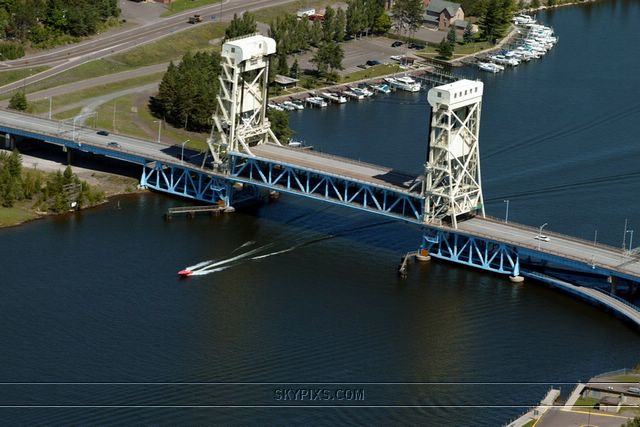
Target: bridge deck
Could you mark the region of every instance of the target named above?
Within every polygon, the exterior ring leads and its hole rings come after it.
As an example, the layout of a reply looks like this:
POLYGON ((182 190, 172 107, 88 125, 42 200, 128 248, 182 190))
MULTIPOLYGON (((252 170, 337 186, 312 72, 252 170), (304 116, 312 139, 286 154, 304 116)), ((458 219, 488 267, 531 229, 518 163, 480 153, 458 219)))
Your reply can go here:
POLYGON ((416 177, 387 167, 364 163, 349 159, 325 154, 310 150, 303 150, 270 144, 252 147, 252 152, 258 157, 295 166, 319 171, 387 187, 391 187, 400 191, 409 191, 412 184, 416 183, 416 177))
POLYGON ((517 224, 501 222, 484 218, 476 217, 458 224, 459 230, 468 234, 506 243, 525 248, 550 254, 623 273, 636 277, 640 277, 640 255, 627 255, 620 249, 602 245, 595 245, 591 242, 571 237, 553 233, 543 233, 550 237, 548 242, 536 240, 535 236, 539 233, 537 229, 517 224))

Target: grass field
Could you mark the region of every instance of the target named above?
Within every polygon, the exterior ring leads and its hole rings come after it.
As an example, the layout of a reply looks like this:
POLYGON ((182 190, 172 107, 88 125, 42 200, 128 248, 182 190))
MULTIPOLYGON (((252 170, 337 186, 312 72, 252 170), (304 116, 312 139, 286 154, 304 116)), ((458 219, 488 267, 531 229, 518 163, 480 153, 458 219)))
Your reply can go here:
POLYGON ((82 108, 83 107, 76 107, 78 108, 74 108, 57 113, 52 115, 52 119, 53 118, 57 120, 63 120, 72 118, 76 116, 81 112, 82 108))
POLYGON ((269 24, 277 17, 286 14, 293 14, 297 11, 304 8, 324 8, 327 6, 331 6, 337 3, 344 3, 344 0, 297 0, 281 5, 258 10, 253 13, 257 21, 269 24))
POLYGON ((221 2, 221 0, 175 0, 170 3, 167 10, 160 15, 163 17, 170 16, 187 10, 196 8, 208 5, 217 4, 221 2))
POLYGON ((587 408, 593 408, 599 401, 598 399, 592 398, 587 398, 582 397, 578 398, 574 405, 574 408, 580 408, 578 407, 587 408))
POLYGON ((352 73, 343 77, 340 82, 346 83, 380 76, 387 75, 399 72, 402 70, 399 65, 395 64, 379 64, 381 65, 376 65, 363 70, 352 73))
MULTIPOLYGON (((101 105, 97 110, 97 128, 106 129, 117 133, 154 141, 157 139, 159 125, 156 118, 152 116, 147 107, 148 98, 135 94, 129 94, 101 105), (114 103, 116 111, 116 125, 114 130, 113 123, 113 117, 114 103)), ((185 146, 198 152, 207 148, 206 142, 207 134, 200 134, 179 129, 162 122, 161 141, 180 144, 187 139, 191 140, 185 146)))
POLYGON ((16 206, 11 208, 0 207, 0 227, 4 227, 16 225, 21 223, 38 217, 38 215, 33 212, 29 210, 25 207, 16 206))
MULTIPOLYGON (((101 96, 110 93, 126 89, 145 85, 149 83, 160 81, 164 73, 161 72, 139 77, 93 87, 53 97, 53 104, 57 109, 61 106, 73 104, 85 100, 101 96)), ((49 110, 49 100, 40 100, 30 103, 30 105, 33 113, 43 113, 49 110)))
POLYGON ((48 69, 50 67, 44 66, 35 67, 28 69, 24 69, 0 72, 0 86, 6 85, 22 79, 31 75, 39 73, 48 69))
MULTIPOLYGON (((144 66, 162 63, 180 59, 187 51, 215 49, 210 40, 222 37, 227 24, 223 23, 209 23, 199 25, 189 30, 185 30, 152 43, 145 44, 125 52, 102 59, 89 62, 44 80, 27 86, 27 92, 30 93, 62 85, 92 78, 130 70, 144 66)), ((13 94, 9 93, 3 95, 0 99, 7 99, 13 94)))

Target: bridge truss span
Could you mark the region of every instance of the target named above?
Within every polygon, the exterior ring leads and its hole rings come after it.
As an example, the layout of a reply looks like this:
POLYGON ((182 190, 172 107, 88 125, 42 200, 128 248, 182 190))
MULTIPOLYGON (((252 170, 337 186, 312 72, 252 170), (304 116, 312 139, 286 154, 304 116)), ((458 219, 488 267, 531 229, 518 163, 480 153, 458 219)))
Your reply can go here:
POLYGON ((351 176, 331 173, 321 170, 290 163, 238 153, 234 153, 231 157, 229 174, 232 180, 269 189, 303 196, 314 199, 354 208, 416 223, 421 223, 424 204, 424 198, 417 192, 412 192, 400 187, 389 185, 383 185, 351 176))

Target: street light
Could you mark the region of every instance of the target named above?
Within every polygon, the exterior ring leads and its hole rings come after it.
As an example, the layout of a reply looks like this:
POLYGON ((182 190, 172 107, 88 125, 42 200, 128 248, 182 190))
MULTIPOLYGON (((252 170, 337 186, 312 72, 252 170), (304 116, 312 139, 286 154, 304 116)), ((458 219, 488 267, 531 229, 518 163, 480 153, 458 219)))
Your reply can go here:
POLYGON ((508 223, 509 207, 509 200, 507 199, 508 200, 503 200, 504 203, 506 203, 505 223, 508 223))
POLYGON ((162 119, 158 120, 154 120, 154 123, 158 122, 157 123, 159 124, 158 131, 158 137, 157 142, 160 143, 161 141, 161 133, 162 119))
POLYGON ((634 230, 627 230, 626 233, 630 233, 630 235, 629 248, 627 252, 630 253, 633 247, 632 248, 632 243, 634 230))
POLYGON ((544 223, 539 227, 538 240, 538 250, 540 250, 541 245, 542 231, 544 227, 548 225, 548 223, 544 223))
POLYGON ((189 139, 185 140, 181 145, 182 145, 181 150, 181 164, 183 163, 184 149, 185 144, 191 140, 189 139))
POLYGON ((49 112, 48 117, 51 121, 52 117, 52 98, 53 97, 49 96, 49 112))

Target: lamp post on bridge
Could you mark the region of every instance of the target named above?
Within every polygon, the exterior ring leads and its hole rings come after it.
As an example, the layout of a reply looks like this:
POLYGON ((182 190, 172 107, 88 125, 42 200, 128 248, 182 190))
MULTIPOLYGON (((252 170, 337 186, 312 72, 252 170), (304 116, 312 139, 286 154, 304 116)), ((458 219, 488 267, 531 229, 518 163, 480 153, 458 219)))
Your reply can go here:
POLYGON ((542 249, 541 248, 541 246, 542 232, 544 227, 548 225, 548 223, 544 223, 539 227, 538 240, 538 250, 542 249))
POLYGON ((158 120, 154 120, 154 124, 156 121, 159 125, 158 130, 158 137, 157 142, 160 143, 161 141, 161 133, 162 119, 158 120))
POLYGON ((507 199, 508 200, 503 200, 504 203, 506 203, 505 222, 506 223, 508 223, 509 209, 509 200, 507 199))
POLYGON ((631 253, 632 247, 633 236, 634 230, 627 230, 626 233, 630 233, 630 236, 629 247, 627 251, 627 253, 631 253))
POLYGON ((190 139, 186 139, 181 145, 181 164, 183 164, 184 148, 186 143, 190 141, 190 139))

